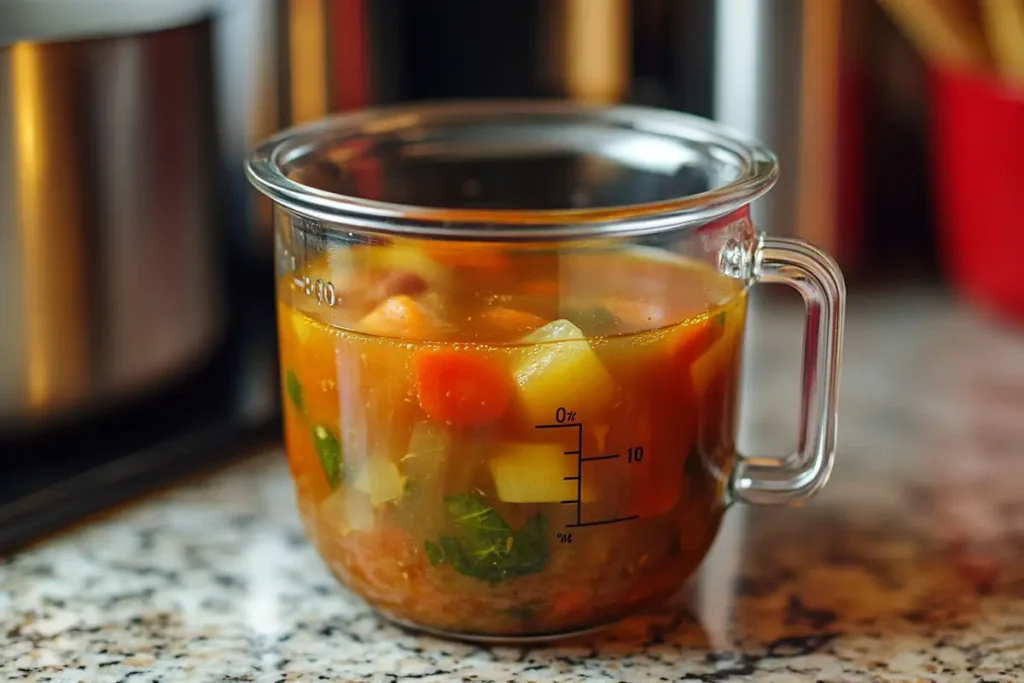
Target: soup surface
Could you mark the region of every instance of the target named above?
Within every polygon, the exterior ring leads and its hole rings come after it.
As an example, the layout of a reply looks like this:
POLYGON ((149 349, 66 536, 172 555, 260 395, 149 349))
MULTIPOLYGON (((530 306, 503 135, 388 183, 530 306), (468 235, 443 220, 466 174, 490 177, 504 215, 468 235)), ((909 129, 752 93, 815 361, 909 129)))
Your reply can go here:
POLYGON ((277 282, 287 452, 306 529, 331 569, 355 592, 390 617, 428 628, 465 635, 526 636, 563 633, 607 623, 675 593, 706 552, 722 515, 722 488, 731 466, 735 383, 745 303, 742 285, 695 261, 643 249, 566 253, 513 253, 455 246, 418 247, 392 244, 329 249, 277 282))

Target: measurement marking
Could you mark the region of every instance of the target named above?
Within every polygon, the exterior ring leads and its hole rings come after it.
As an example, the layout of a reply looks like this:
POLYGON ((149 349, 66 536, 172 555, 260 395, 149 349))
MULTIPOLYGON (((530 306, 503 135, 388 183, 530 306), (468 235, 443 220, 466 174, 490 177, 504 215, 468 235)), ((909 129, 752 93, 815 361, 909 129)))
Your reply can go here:
POLYGON ((597 456, 581 458, 583 462, 599 461, 620 458, 619 454, 610 454, 612 455, 597 456))
POLYGON ((578 522, 574 524, 569 524, 565 525, 567 528, 595 526, 605 525, 629 521, 636 519, 638 519, 639 515, 630 516, 605 520, 589 522, 578 522))
MULTIPOLYGON (((583 459, 582 455, 583 439, 583 428, 581 422, 577 431, 577 478, 576 482, 577 486, 577 491, 576 520, 577 524, 581 524, 582 504, 582 489, 583 459)), ((575 412, 572 416, 575 417, 575 412)))
MULTIPOLYGON (((577 471, 575 476, 564 476, 563 481, 576 481, 576 498, 559 502, 563 505, 576 505, 576 522, 565 525, 565 528, 598 526, 630 521, 638 519, 640 515, 636 515, 590 522, 583 522, 582 517, 582 486, 583 462, 611 460, 620 458, 622 454, 611 454, 589 457, 583 457, 583 422, 574 422, 577 413, 560 408, 556 414, 556 420, 563 420, 559 423, 534 425, 538 429, 557 429, 573 427, 577 428, 577 440, 576 449, 564 451, 564 455, 575 456, 577 460, 577 471)), ((643 458, 640 456, 629 460, 638 462, 643 458)), ((638 454, 643 452, 637 447, 638 454)))

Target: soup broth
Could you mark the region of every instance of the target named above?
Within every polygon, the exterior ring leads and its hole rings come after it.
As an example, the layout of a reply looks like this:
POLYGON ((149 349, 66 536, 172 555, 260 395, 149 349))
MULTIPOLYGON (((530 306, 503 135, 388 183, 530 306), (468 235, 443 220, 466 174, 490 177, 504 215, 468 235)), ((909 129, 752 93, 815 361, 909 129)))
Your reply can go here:
POLYGON ((545 253, 391 244, 328 249, 303 267, 303 277, 283 272, 277 283, 286 446, 304 525, 333 572, 356 593, 392 618, 444 632, 486 636, 558 634, 601 625, 669 596, 700 561, 716 531, 723 506, 722 488, 731 468, 736 376, 745 312, 744 286, 697 261, 642 248, 603 252, 545 253))

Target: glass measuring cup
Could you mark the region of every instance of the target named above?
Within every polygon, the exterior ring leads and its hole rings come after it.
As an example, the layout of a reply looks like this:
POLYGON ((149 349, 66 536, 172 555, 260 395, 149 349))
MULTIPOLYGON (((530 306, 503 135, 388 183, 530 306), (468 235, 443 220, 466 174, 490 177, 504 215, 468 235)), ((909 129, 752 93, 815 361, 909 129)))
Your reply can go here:
POLYGON ((841 273, 829 257, 804 242, 763 236, 751 224, 747 207, 777 179, 776 159, 761 145, 716 124, 683 114, 635 107, 596 108, 553 102, 493 102, 414 106, 352 113, 284 132, 256 149, 247 166, 251 181, 276 202, 276 265, 286 448, 306 531, 335 575, 388 618, 434 632, 472 638, 521 639, 569 634, 612 622, 675 594, 705 554, 729 503, 786 503, 808 498, 827 482, 834 455, 836 398, 845 295, 841 273), (779 459, 737 457, 733 434, 746 290, 753 282, 784 282, 801 292, 807 308, 800 448, 779 459))

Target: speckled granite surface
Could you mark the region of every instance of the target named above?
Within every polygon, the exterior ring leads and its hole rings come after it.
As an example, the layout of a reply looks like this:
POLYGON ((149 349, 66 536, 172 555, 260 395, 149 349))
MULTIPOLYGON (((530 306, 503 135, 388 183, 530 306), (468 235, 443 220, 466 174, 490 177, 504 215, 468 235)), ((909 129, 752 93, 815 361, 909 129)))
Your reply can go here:
MULTIPOLYGON (((860 683, 879 681, 1024 681, 1024 385, 1024 338, 1001 332, 930 294, 903 294, 856 300, 851 309, 843 390, 840 462, 827 492, 802 509, 734 509, 701 575, 678 603, 584 639, 538 648, 483 648, 409 634, 381 621, 334 582, 300 532, 282 456, 273 452, 65 532, 0 564, 0 681, 423 681, 742 681, 860 683)), ((762 362, 746 435, 764 451, 786 447, 795 411, 791 320, 775 315, 763 323, 755 356, 762 362)))

